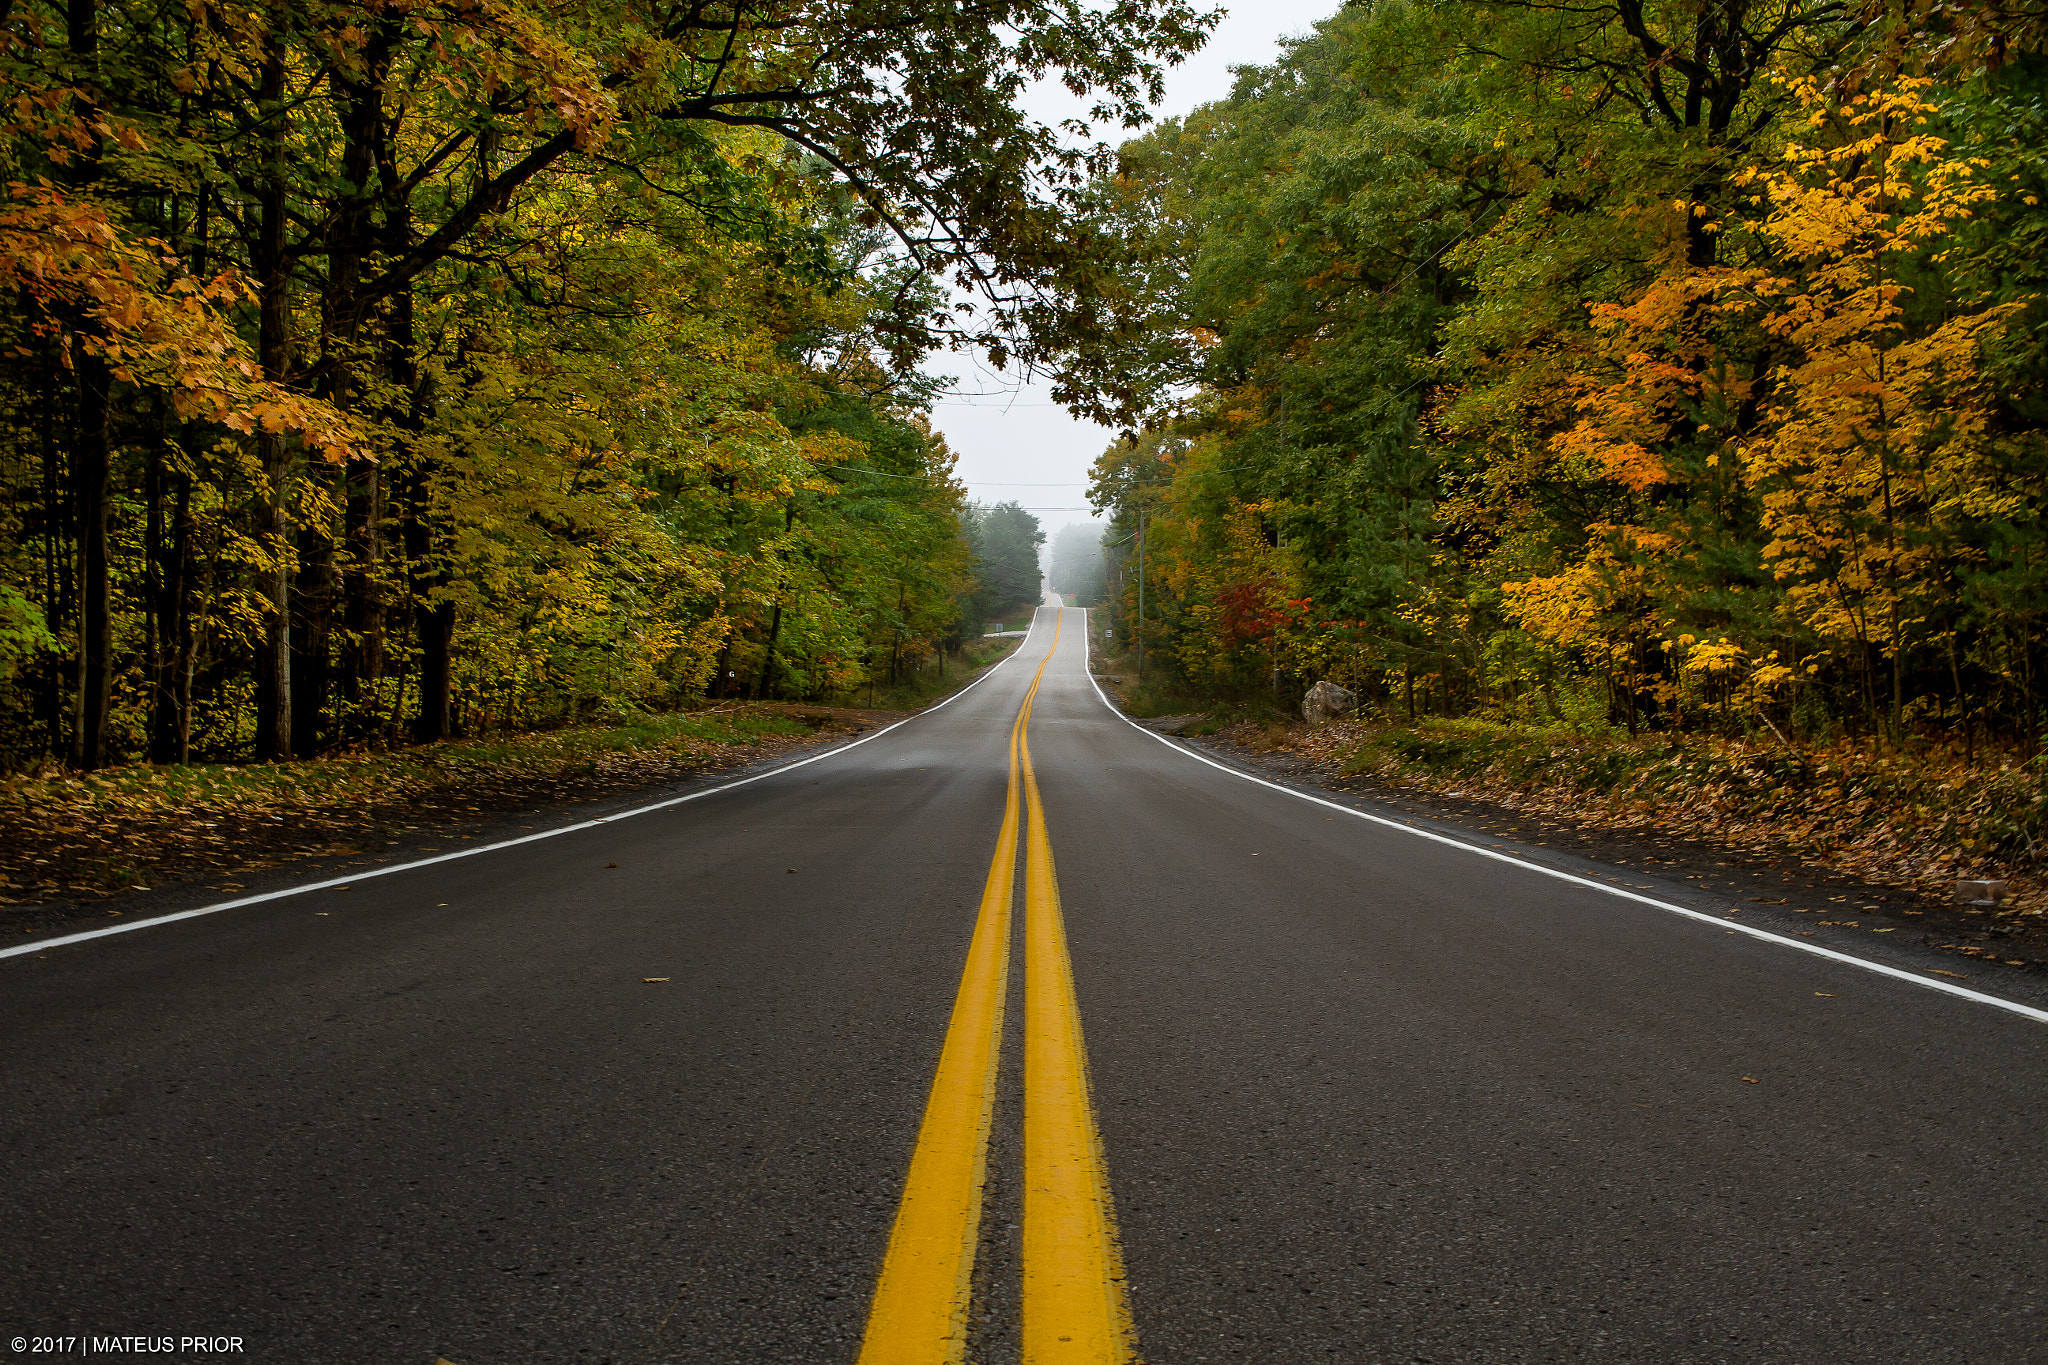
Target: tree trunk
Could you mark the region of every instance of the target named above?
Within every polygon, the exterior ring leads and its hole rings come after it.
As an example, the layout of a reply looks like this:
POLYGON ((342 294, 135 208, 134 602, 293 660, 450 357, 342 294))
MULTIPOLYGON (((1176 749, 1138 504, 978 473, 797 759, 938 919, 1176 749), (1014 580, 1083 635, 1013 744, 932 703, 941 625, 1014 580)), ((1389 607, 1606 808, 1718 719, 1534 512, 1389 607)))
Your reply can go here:
POLYGON ((74 362, 77 390, 76 423, 71 459, 79 570, 79 655, 73 761, 80 769, 96 769, 105 759, 105 739, 111 699, 113 638, 111 612, 108 531, 110 460, 108 393, 112 377, 104 361, 87 353, 82 343, 76 349, 74 362))
POLYGON ((452 700, 452 659, 454 611, 452 602, 432 599, 425 594, 434 584, 421 582, 421 591, 415 606, 415 624, 420 650, 419 706, 415 727, 415 739, 425 744, 451 738, 453 731, 452 700))
POLYGON ((773 609, 771 629, 756 689, 756 700, 763 700, 767 697, 775 659, 775 650, 783 612, 782 605, 778 602, 773 609))
POLYGON ((359 739, 376 729, 373 711, 378 705, 385 665, 384 610, 379 577, 382 548, 383 505, 381 471, 373 460, 352 457, 343 473, 348 493, 344 514, 343 566, 341 580, 345 658, 341 681, 342 721, 339 732, 359 739))
MULTIPOLYGON (((272 761, 288 757, 293 747, 289 585, 292 553, 287 534, 289 483, 289 446, 283 433, 265 429, 256 438, 261 474, 254 511, 256 539, 270 559, 258 573, 258 595, 266 607, 256 663, 257 707, 256 760, 272 761)), ((265 120, 265 160, 254 261, 258 294, 258 357, 266 378, 282 383, 289 363, 288 273, 285 257, 285 55, 282 35, 274 30, 266 37, 259 101, 265 120)))
MULTIPOLYGON (((771 680, 775 658, 775 652, 783 611, 782 603, 778 601, 773 610, 771 629, 756 690, 756 700, 765 700, 771 680)), ((785 507, 785 538, 793 530, 795 511, 795 502, 793 498, 785 507)))
MULTIPOLYGON (((68 476, 56 430, 60 377, 64 372, 54 342, 45 337, 42 400, 40 404, 41 482, 43 529, 43 608, 51 635, 61 638, 70 620, 76 576, 70 571, 73 555, 65 533, 73 512, 68 476)), ((66 753, 64 726, 67 711, 65 670, 54 658, 42 672, 38 703, 46 735, 47 753, 54 759, 66 753)))
POLYGON ((728 678, 734 634, 729 628, 716 663, 713 684, 708 695, 714 699, 724 698, 728 690, 728 678))
POLYGON ((413 727, 415 741, 423 743, 439 742, 452 736, 452 670, 454 607, 446 595, 451 575, 437 531, 433 489, 429 471, 419 466, 418 456, 398 481, 396 491, 404 507, 401 516, 418 665, 418 698, 413 727))
MULTIPOLYGON (((452 735, 452 674, 454 607, 445 594, 451 578, 435 503, 434 471, 413 440, 423 427, 428 402, 416 360, 415 311, 410 283, 391 295, 385 312, 384 363, 386 378, 396 394, 390 424, 395 434, 387 485, 405 559, 404 573, 411 600, 410 617, 418 662, 416 704, 412 729, 416 742, 438 742, 452 735)), ((412 221, 387 129, 379 129, 374 156, 386 197, 382 249, 387 256, 402 257, 411 247, 412 221)))
MULTIPOLYGON (((70 466, 73 517, 76 537, 79 641, 72 758, 76 766, 90 770, 103 762, 112 684, 112 628, 107 520, 110 470, 109 398, 112 376, 106 361, 91 352, 90 341, 100 331, 80 307, 68 318, 74 338, 71 354, 75 391, 74 424, 70 466)), ((97 0, 71 0, 66 8, 68 50, 82 77, 78 113, 80 127, 99 127, 97 0)), ((82 190, 100 177, 102 149, 96 132, 71 165, 69 179, 82 190)))
POLYGON ((298 550, 292 626, 292 753, 300 758, 315 756, 322 745, 331 670, 331 635, 334 593, 333 547, 325 526, 302 525, 297 534, 298 550))
POLYGON ((180 677, 190 653, 191 478, 182 471, 168 466, 168 439, 160 436, 151 460, 149 499, 151 522, 148 551, 151 559, 152 594, 149 605, 153 648, 151 653, 149 751, 150 762, 159 764, 182 763, 187 726, 180 677), (163 504, 167 495, 172 501, 168 527, 163 524, 163 504))
MULTIPOLYGON (((343 99, 341 173, 349 189, 330 230, 328 288, 324 304, 324 337, 330 400, 344 408, 357 400, 356 367, 363 362, 364 307, 359 288, 367 258, 375 246, 371 207, 379 187, 372 183, 389 163, 383 99, 389 75, 393 28, 387 23, 364 51, 361 79, 337 71, 334 82, 343 99)), ((385 615, 380 570, 383 548, 384 489, 380 465, 369 451, 352 452, 343 470, 344 503, 339 581, 343 638, 337 735, 360 739, 374 732, 385 665, 385 615)))
MULTIPOLYGON (((438 528, 431 472, 416 451, 393 489, 402 505, 401 520, 418 663, 418 701, 413 728, 415 741, 423 743, 439 742, 452 736, 452 674, 454 606, 445 593, 450 583, 450 570, 438 528)), ((413 372, 409 347, 393 372, 411 380, 413 372)), ((406 308, 406 341, 410 343, 410 308, 406 308)))

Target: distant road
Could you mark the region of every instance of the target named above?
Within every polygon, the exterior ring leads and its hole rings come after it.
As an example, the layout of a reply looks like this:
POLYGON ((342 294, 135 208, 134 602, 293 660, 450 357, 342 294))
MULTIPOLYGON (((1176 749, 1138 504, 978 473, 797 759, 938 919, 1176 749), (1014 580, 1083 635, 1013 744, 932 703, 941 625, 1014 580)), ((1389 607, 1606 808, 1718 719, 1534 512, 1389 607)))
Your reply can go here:
POLYGON ((467 858, 0 961, 0 1338, 240 1336, 241 1355, 159 1352, 151 1358, 349 1365, 976 1361, 1323 1362, 2010 1362, 2048 1360, 2048 1023, 1378 824, 1221 770, 1124 722, 1087 679, 1084 612, 1045 607, 1018 653, 950 704, 825 757, 681 805, 467 858))

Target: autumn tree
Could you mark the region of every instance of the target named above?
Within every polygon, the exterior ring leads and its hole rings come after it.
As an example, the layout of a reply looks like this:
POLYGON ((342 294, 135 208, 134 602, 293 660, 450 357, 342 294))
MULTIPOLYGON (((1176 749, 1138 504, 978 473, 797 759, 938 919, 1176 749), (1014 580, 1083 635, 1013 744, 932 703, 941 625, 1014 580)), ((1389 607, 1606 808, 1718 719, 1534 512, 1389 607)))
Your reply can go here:
POLYGON ((626 694, 685 698, 755 657, 758 690, 831 688, 867 665, 884 634, 921 649, 959 590, 958 490, 923 419, 918 361, 945 343, 1031 348, 1015 322, 1056 280, 1087 296, 1095 265, 1061 208, 1101 158, 1020 112, 1015 95, 1048 76, 1092 97, 1097 124, 1135 122, 1172 62, 1214 22, 1176 0, 1142 0, 1112 14, 999 0, 952 8, 661 5, 573 11, 511 6, 295 3, 146 14, 75 2, 14 4, 0 18, 11 201, 0 231, 13 304, 0 323, 26 363, 4 395, 17 550, 8 561, 27 658, 4 709, 10 753, 63 752, 88 766, 110 756, 282 755, 560 713, 626 694), (882 465, 907 483, 893 494, 851 493, 845 472, 882 465), (953 278, 979 293, 970 314, 942 303, 953 278), (892 608, 866 589, 878 576, 898 582, 892 608))
POLYGON ((1070 359, 1135 430, 1097 464, 1096 496, 1126 536, 1145 512, 1152 570, 1147 631, 1172 637, 1183 678, 1225 691, 1246 686, 1249 660, 1218 670, 1236 622, 1266 622, 1269 656, 1299 682, 1331 669, 1406 713, 1480 711, 1554 723, 1935 735, 1998 733, 2031 748, 2040 672, 2042 389, 2038 17, 2025 7, 1888 4, 1767 7, 1678 0, 1659 4, 1390 3, 1343 10, 1270 67, 1244 71, 1234 95, 1131 143, 1089 202, 1131 261, 1118 329, 1077 341, 1070 359), (1296 594, 1311 606, 1290 625, 1261 605, 1296 594))

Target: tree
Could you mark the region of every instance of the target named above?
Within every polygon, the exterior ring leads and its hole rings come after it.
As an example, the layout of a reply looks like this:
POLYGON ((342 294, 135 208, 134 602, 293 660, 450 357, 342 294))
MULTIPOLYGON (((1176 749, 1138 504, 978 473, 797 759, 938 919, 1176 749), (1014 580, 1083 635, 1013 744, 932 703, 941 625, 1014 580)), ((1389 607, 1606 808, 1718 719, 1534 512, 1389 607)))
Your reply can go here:
POLYGON ((1039 548, 1046 540, 1036 517, 1013 501, 971 509, 969 540, 973 553, 973 574, 978 586, 969 607, 980 619, 989 619, 998 611, 1021 605, 1035 606, 1042 600, 1042 576, 1039 564, 1039 548))

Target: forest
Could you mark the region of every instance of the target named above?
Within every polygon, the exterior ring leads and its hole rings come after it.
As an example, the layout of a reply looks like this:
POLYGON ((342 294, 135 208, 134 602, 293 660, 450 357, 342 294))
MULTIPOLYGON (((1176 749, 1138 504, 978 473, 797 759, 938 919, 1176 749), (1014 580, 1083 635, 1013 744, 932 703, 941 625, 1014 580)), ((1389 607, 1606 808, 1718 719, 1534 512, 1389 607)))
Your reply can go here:
POLYGON ((518 0, 281 0, 254 7, 20 0, 0 6, 0 342, 9 358, 0 391, 0 766, 267 761, 537 727, 731 697, 829 698, 918 666, 1035 582, 1011 584, 976 548, 1018 533, 1000 511, 971 512, 928 413, 953 348, 1025 365, 1100 311, 1103 252, 1076 206, 1111 165, 1105 144, 1022 113, 1017 92, 1042 79, 1087 96, 1102 129, 1141 127, 1165 66, 1199 45, 1214 19, 1176 0, 1132 0, 1105 17, 1081 3, 613 3, 566 7, 518 0))
POLYGON ((1107 595, 1106 560, 1101 531, 1095 524, 1069 523, 1053 537, 1048 557, 1047 585, 1067 599, 1069 605, 1090 609, 1100 605, 1107 595))
POLYGON ((2038 752, 2048 680, 2048 67, 2041 5, 1920 0, 1597 0, 1581 5, 1472 0, 1373 0, 1346 6, 1269 66, 1242 68, 1233 95, 1126 143, 1089 210, 1122 242, 1127 291, 1107 304, 1087 349, 1100 409, 1131 428, 1097 463, 1093 499, 1110 514, 1122 624, 1136 627, 1136 556, 1144 559, 1150 659, 1185 687, 1219 698, 1286 700, 1320 677, 1356 688, 1383 714, 1900 746, 1931 743, 1962 755, 2038 752))

